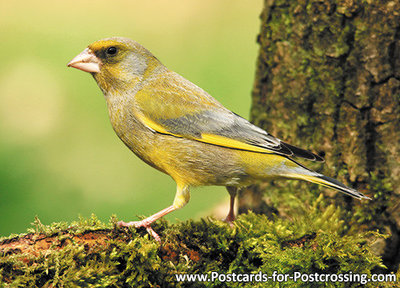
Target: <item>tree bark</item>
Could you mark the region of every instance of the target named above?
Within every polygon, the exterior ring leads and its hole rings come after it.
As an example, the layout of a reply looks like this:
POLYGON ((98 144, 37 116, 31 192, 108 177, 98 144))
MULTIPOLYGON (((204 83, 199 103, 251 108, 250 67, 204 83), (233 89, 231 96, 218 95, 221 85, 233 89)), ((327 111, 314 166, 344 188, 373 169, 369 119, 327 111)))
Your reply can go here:
MULTIPOLYGON (((322 0, 297 1, 283 0, 278 1, 266 0, 261 17, 261 31, 258 38, 260 46, 253 95, 251 118, 254 123, 284 141, 318 153, 326 159, 325 165, 311 164, 312 168, 337 179, 371 197, 372 201, 361 202, 339 194, 325 191, 330 201, 343 205, 344 215, 350 225, 389 233, 390 237, 385 241, 376 245, 376 253, 382 255, 385 265, 392 271, 397 270, 400 260, 400 73, 400 1, 322 0)), ((251 207, 256 210, 263 210, 257 203, 263 203, 261 191, 272 184, 246 188, 238 209, 242 211, 251 207)), ((278 182, 274 186, 290 185, 294 194, 309 201, 311 197, 317 197, 317 193, 306 193, 314 188, 301 183, 285 184, 278 182)), ((281 198, 279 203, 273 203, 275 207, 285 206, 285 199, 281 198)), ((281 193, 283 189, 271 190, 281 193)))

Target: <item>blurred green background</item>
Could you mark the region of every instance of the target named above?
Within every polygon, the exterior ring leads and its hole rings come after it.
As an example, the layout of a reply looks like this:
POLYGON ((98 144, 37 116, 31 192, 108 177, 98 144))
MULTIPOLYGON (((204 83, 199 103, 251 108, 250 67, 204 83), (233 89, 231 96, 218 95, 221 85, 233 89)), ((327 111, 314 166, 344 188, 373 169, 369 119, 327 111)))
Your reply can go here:
MULTIPOLYGON (((171 178, 146 165, 128 150, 114 133, 109 122, 105 102, 101 92, 92 78, 88 73, 66 67, 66 63, 79 53, 90 43, 101 38, 113 36, 124 36, 136 40, 155 54, 165 65, 206 90, 228 108, 244 117, 248 117, 250 106, 250 97, 257 53, 256 36, 259 29, 259 17, 262 7, 262 1, 223 0, 194 0, 188 1, 168 0, 60 1, 38 0, 34 1, 0 1, 0 24, 1 34, 0 59, 0 236, 26 231, 36 214, 45 225, 53 222, 76 220, 79 215, 87 217, 94 213, 105 222, 113 214, 124 220, 135 220, 137 215, 150 215, 172 204, 176 187, 171 178)), ((166 217, 168 220, 195 218, 215 213, 217 206, 228 199, 228 195, 223 187, 192 188, 192 199, 186 207, 166 217)), ((223 208, 225 214, 228 210, 227 201, 223 208)))

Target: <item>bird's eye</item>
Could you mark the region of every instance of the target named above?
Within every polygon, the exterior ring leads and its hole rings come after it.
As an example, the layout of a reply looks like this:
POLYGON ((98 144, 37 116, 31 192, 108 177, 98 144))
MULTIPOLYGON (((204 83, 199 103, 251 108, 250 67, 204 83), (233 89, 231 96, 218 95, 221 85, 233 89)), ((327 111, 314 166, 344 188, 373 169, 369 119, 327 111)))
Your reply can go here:
POLYGON ((107 47, 106 53, 109 55, 115 55, 117 52, 117 48, 113 46, 112 46, 108 48, 107 47))

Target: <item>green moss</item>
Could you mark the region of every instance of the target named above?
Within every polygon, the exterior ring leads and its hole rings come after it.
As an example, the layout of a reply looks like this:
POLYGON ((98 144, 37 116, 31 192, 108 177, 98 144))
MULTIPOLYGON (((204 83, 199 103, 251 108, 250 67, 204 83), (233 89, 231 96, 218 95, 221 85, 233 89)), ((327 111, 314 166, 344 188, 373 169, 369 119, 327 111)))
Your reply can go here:
MULTIPOLYGON (((193 287, 193 283, 176 281, 175 274, 190 273, 210 273, 214 271, 221 273, 257 273, 261 271, 270 275, 275 271, 279 273, 362 273, 371 274, 373 270, 382 267, 381 260, 370 251, 371 239, 380 239, 384 236, 374 232, 364 233, 347 233, 340 215, 340 210, 332 205, 326 205, 321 197, 313 203, 302 207, 307 213, 292 215, 293 218, 277 218, 270 220, 266 216, 253 214, 240 215, 233 228, 223 222, 212 219, 203 219, 199 221, 187 221, 172 225, 163 220, 155 223, 154 229, 159 232, 164 242, 161 246, 142 229, 115 229, 116 218, 112 218, 109 224, 102 223, 95 218, 83 219, 69 225, 62 223, 45 226, 37 219, 29 233, 13 239, 1 239, 0 276, 2 286, 19 287, 137 287, 193 287), (3 244, 18 240, 35 239, 36 246, 41 241, 50 245, 45 249, 36 248, 34 252, 5 249, 3 244)), ((310 283, 292 282, 280 283, 292 287, 309 287, 310 283)), ((336 287, 360 286, 356 283, 330 283, 336 287)), ((203 282, 195 285, 214 287, 219 282, 203 282)), ((243 283, 224 283, 229 287, 243 287, 243 283)), ((245 283, 245 287, 256 286, 263 283, 245 283)))
MULTIPOLYGON (((287 215, 292 210, 300 212, 301 203, 313 203, 321 191, 326 191, 330 202, 342 207, 341 218, 346 224, 345 229, 377 230, 391 234, 378 249, 390 271, 397 271, 399 263, 399 207, 398 203, 399 187, 398 167, 399 157, 399 100, 398 61, 398 31, 400 1, 321 1, 317 0, 303 1, 266 1, 264 11, 261 17, 261 30, 258 38, 260 47, 253 93, 251 120, 257 125, 286 142, 321 154, 327 160, 325 165, 303 162, 306 166, 328 176, 335 178, 371 197, 373 201, 358 201, 300 182, 279 182, 253 187, 255 193, 267 192, 267 204, 282 215, 287 215)), ((247 196, 251 194, 248 188, 247 196)))

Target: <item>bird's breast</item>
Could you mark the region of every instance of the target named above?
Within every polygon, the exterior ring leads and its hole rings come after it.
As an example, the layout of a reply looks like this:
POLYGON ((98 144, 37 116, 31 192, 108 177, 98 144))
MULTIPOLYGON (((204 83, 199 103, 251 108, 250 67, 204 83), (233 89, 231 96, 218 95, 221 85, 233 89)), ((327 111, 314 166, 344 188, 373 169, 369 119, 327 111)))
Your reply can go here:
POLYGON ((139 119, 136 118, 135 113, 135 107, 133 101, 128 97, 120 97, 113 95, 107 95, 106 100, 108 108, 110 122, 114 130, 117 135, 129 149, 145 162, 155 168, 165 172, 160 165, 158 165, 150 157, 156 144, 155 136, 153 132, 142 124, 139 119))
POLYGON ((175 181, 189 185, 237 185, 249 178, 247 174, 239 164, 237 155, 235 150, 220 147, 180 137, 158 133, 145 126, 135 115, 135 102, 128 99, 114 98, 106 98, 108 107, 110 120, 114 130, 119 137, 131 151, 135 153, 142 160, 153 167, 171 176, 175 181))

